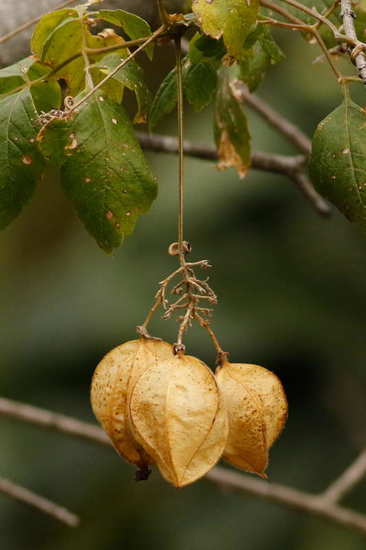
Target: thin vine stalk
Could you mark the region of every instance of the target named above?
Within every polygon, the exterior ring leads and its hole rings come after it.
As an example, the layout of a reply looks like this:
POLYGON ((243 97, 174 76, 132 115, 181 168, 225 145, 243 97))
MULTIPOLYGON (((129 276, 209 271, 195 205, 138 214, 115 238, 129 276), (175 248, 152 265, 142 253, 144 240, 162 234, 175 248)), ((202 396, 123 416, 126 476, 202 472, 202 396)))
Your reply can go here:
MULTIPOLYGON (((12 95, 26 88, 30 88, 38 85, 48 80, 54 76, 65 67, 77 59, 83 56, 84 52, 80 51, 74 54, 55 67, 48 73, 35 80, 26 83, 8 92, 1 95, 2 98, 12 95)), ((125 42, 125 43, 95 49, 93 48, 85 48, 85 52, 89 55, 97 55, 111 53, 120 50, 144 44, 150 37, 142 37, 142 38, 125 42)))
MULTIPOLYGON (((290 23, 276 20, 270 17, 265 18, 259 21, 261 24, 269 24, 298 31, 312 34, 317 42, 328 62, 339 83, 343 81, 343 77, 339 72, 325 44, 318 31, 317 24, 311 25, 306 24, 300 19, 293 15, 284 8, 276 5, 267 0, 261 0, 261 4, 269 9, 278 13, 290 21, 290 23)), ((311 10, 304 11, 315 18, 316 18, 316 14, 311 10)), ((337 31, 337 37, 339 34, 334 25, 332 27, 333 32, 337 31)), ((324 18, 322 15, 320 22, 324 22, 324 18)), ((291 0, 286 3, 293 5, 291 0)), ((300 6, 295 1, 296 7, 300 6)))
POLYGON ((183 92, 182 56, 181 36, 176 36, 175 39, 176 63, 177 73, 177 114, 178 136, 179 173, 178 175, 179 197, 178 222, 178 245, 180 262, 182 266, 185 261, 185 257, 183 248, 184 234, 184 151, 184 115, 183 92))
POLYGON ((95 86, 81 99, 72 106, 69 110, 70 113, 76 110, 83 104, 87 101, 116 74, 126 65, 139 53, 144 50, 147 46, 153 42, 166 30, 166 26, 162 25, 140 46, 119 64, 103 79, 95 86))

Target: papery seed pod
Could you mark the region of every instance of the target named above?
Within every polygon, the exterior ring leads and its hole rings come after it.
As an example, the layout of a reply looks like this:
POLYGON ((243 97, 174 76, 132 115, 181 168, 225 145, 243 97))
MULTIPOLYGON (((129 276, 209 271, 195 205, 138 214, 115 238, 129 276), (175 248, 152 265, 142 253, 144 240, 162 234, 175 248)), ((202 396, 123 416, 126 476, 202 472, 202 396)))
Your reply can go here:
POLYGON ((178 488, 188 485, 207 473, 220 458, 225 447, 228 431, 227 414, 213 373, 203 362, 191 356, 177 355, 172 359, 162 362, 144 372, 138 379, 130 396, 129 407, 131 428, 135 437, 154 460, 164 478, 178 488))
POLYGON ((216 376, 219 387, 224 396, 229 420, 229 434, 224 453, 224 459, 240 469, 266 477, 265 473, 268 463, 268 451, 281 432, 287 419, 287 400, 281 382, 274 373, 260 366, 247 364, 234 364, 226 362, 216 370, 216 376))
POLYGON ((148 465, 153 463, 152 459, 135 440, 130 430, 128 420, 128 395, 137 379, 147 369, 165 360, 173 357, 173 349, 171 345, 163 341, 142 338, 127 342, 110 351, 98 365, 94 373, 91 386, 91 403, 94 414, 110 438, 117 452, 128 461, 136 465, 142 470, 146 470, 148 465))

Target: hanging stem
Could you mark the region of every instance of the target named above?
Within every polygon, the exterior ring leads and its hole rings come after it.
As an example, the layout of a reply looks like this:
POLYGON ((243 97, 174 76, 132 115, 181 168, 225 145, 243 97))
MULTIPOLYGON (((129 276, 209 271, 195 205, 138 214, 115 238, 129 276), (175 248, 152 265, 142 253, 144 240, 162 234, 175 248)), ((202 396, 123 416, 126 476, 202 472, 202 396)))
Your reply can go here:
MULTIPOLYGON (((206 260, 195 262, 186 262, 186 255, 190 250, 190 245, 184 239, 184 115, 183 92, 183 77, 181 35, 179 31, 174 37, 176 57, 177 101, 177 120, 179 161, 178 178, 178 242, 170 245, 168 254, 179 257, 179 268, 160 283, 160 287, 155 296, 155 300, 143 324, 137 327, 137 333, 143 338, 151 338, 148 330, 148 326, 155 312, 161 307, 165 310, 164 319, 169 319, 176 311, 182 314, 178 316, 179 326, 177 340, 173 347, 175 353, 179 355, 185 353, 184 336, 193 321, 197 321, 209 334, 216 350, 218 364, 222 364, 227 358, 227 354, 222 349, 214 332, 210 326, 208 319, 211 315, 213 310, 208 306, 217 304, 217 297, 208 284, 208 279, 201 280, 196 277, 194 267, 205 269, 211 267, 206 260), (169 290, 169 285, 175 277, 179 277, 178 282, 169 290), (168 294, 177 296, 172 304, 168 298, 168 294)), ((159 8, 163 5, 158 2, 159 8)))
POLYGON ((177 112, 178 134, 179 173, 179 199, 178 222, 178 248, 180 261, 180 265, 184 265, 185 259, 184 244, 183 246, 184 236, 184 117, 183 94, 182 56, 181 40, 181 36, 176 36, 175 39, 176 59, 177 81, 177 112))

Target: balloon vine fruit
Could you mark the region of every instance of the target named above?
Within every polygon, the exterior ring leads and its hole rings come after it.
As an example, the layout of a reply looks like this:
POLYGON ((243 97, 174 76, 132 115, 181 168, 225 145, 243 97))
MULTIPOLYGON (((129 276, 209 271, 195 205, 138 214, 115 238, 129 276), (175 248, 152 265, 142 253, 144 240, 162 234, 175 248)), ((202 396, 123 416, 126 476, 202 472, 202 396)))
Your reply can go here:
POLYGON ((139 377, 146 370, 164 360, 174 358, 172 346, 165 342, 157 340, 140 339, 127 342, 115 348, 106 355, 98 365, 93 376, 91 387, 91 403, 94 414, 110 438, 117 452, 128 461, 136 465, 142 473, 148 473, 148 465, 153 463, 152 459, 136 441, 129 427, 128 406, 129 395, 139 377))
POLYGON ((219 387, 224 397, 229 421, 229 434, 223 455, 224 459, 233 465, 248 472, 255 473, 263 477, 267 477, 265 471, 268 465, 268 456, 269 450, 282 431, 286 421, 288 410, 286 397, 281 382, 274 373, 260 366, 247 364, 234 364, 226 361, 217 369, 216 376, 219 387))
POLYGON ((221 457, 226 444, 228 430, 227 413, 213 373, 203 362, 194 357, 183 355, 176 356, 153 366, 141 373, 131 392, 129 402, 129 412, 132 432, 137 440, 156 464, 164 478, 178 488, 191 483, 207 473, 221 457))
POLYGON ((233 364, 224 359, 218 367, 215 376, 205 363, 182 352, 174 353, 174 347, 158 339, 141 337, 116 347, 104 357, 97 367, 91 384, 91 400, 94 413, 120 455, 138 467, 137 479, 148 479, 150 465, 155 465, 166 480, 176 487, 183 487, 205 475, 222 457, 231 464, 243 470, 266 477, 269 450, 282 431, 287 418, 287 400, 281 383, 275 374, 260 366, 247 364, 233 364))

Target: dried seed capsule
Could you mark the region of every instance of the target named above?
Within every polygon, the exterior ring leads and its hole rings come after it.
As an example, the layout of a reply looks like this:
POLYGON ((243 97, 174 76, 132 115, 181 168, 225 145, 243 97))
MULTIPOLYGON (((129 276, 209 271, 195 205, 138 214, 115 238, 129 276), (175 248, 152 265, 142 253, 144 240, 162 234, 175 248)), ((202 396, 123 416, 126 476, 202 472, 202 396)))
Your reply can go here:
POLYGON ((228 431, 227 414, 214 375, 206 365, 196 358, 177 354, 174 358, 160 363, 145 371, 138 379, 130 395, 129 407, 131 428, 137 440, 154 460, 164 478, 178 488, 187 485, 207 473, 220 458, 225 447, 228 431))
POLYGON ((265 473, 268 463, 268 451, 283 429, 287 418, 287 400, 281 383, 275 374, 261 366, 245 364, 233 364, 226 362, 217 369, 216 376, 219 387, 224 396, 229 420, 229 434, 223 457, 233 465, 246 471, 266 477, 265 473))
POLYGON ((128 422, 128 395, 138 377, 147 369, 163 360, 174 358, 171 344, 161 341, 141 338, 137 340, 129 341, 115 348, 106 355, 98 365, 94 373, 91 386, 91 402, 94 414, 111 439, 114 446, 120 455, 130 462, 137 465, 141 470, 146 470, 147 465, 154 462, 135 440, 130 430, 128 422))

